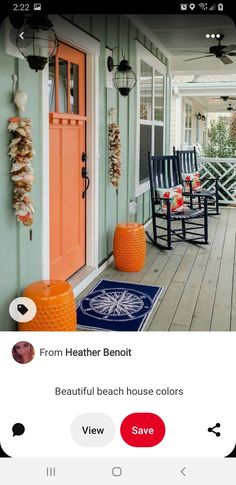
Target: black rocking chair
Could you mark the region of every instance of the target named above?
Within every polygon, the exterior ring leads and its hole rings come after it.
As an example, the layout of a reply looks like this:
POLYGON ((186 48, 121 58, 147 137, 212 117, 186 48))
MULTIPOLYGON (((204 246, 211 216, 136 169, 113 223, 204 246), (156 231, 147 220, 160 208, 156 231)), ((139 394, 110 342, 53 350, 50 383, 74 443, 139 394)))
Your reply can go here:
MULTIPOLYGON (((203 208, 192 209, 185 204, 183 212, 171 212, 171 199, 163 197, 159 197, 158 193, 158 189, 172 188, 182 184, 180 176, 178 156, 152 156, 149 150, 148 155, 149 169, 151 196, 153 231, 153 238, 147 231, 146 234, 153 244, 168 250, 172 249, 172 243, 184 241, 201 244, 208 244, 208 221, 207 196, 203 200, 203 208), (165 227, 158 225, 158 218, 166 221, 165 227), (177 220, 181 222, 181 228, 177 227, 173 228, 173 221, 175 224, 177 220), (166 212, 162 211, 162 206, 163 200, 166 205, 166 212), (193 221, 201 218, 203 219, 203 223, 193 221), (159 242, 165 241, 166 246, 159 242), (159 233, 164 230, 164 234, 159 233)), ((196 195, 189 194, 190 199, 196 195)))
MULTIPOLYGON (((214 187, 207 189, 193 190, 192 185, 192 181, 188 181, 189 191, 190 193, 195 195, 195 200, 198 199, 198 207, 201 208, 201 201, 204 197, 208 197, 208 215, 220 215, 219 206, 219 193, 218 178, 209 177, 203 176, 201 179, 202 182, 206 180, 210 180, 214 181, 214 187)), ((199 172, 196 149, 195 145, 192 150, 175 150, 175 147, 173 147, 173 154, 179 156, 179 164, 180 174, 181 180, 182 178, 181 173, 199 172)), ((193 196, 190 200, 190 207, 194 209, 194 199, 193 196)), ((182 180, 183 186, 185 186, 186 183, 182 180)), ((184 195, 188 196, 189 193, 185 192, 184 195)))

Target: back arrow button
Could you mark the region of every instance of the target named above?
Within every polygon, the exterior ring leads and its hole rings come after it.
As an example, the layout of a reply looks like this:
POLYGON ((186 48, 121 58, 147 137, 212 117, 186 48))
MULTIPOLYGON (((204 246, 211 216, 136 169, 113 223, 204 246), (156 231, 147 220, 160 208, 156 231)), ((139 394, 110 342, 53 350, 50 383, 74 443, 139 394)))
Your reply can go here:
POLYGON ((186 476, 185 469, 186 471, 186 467, 185 467, 179 472, 184 476, 186 476))
POLYGON ((23 34, 24 36, 24 32, 21 32, 19 35, 19 36, 23 41, 24 39, 23 34))

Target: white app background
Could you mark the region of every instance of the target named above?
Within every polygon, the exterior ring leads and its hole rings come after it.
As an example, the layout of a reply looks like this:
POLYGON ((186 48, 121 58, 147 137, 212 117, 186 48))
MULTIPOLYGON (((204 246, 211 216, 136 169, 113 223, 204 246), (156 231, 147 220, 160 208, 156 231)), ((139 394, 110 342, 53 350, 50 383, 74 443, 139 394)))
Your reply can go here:
POLYGON ((114 333, 98 332, 56 333, 11 332, 1 334, 0 351, 1 387, 0 443, 5 453, 13 457, 113 457, 117 456, 136 457, 224 457, 232 451, 236 442, 236 420, 235 359, 236 337, 235 333, 147 333, 114 333), (166 427, 165 438, 155 447, 133 447, 125 443, 120 434, 120 426, 124 418, 130 414, 137 413, 153 413, 161 417, 166 427), (106 415, 112 420, 115 430, 113 439, 104 446, 80 446, 72 437, 71 426, 76 417, 85 413, 101 413, 106 415), (55 396, 55 387, 76 389, 84 386, 98 388, 149 388, 154 389, 154 396, 55 396), (69 348, 76 350, 87 348, 93 349, 121 349, 132 348, 132 357, 39 357, 40 348, 55 350, 69 348), (32 362, 23 365, 15 362, 12 357, 11 350, 14 344, 21 340, 30 341, 35 349, 35 356, 32 362), (156 389, 167 389, 183 389, 183 395, 159 396, 155 394, 156 389), (12 436, 12 426, 16 423, 22 423, 25 427, 25 432, 20 436, 12 436), (209 427, 214 427, 216 423, 220 423, 220 437, 207 431, 209 427))

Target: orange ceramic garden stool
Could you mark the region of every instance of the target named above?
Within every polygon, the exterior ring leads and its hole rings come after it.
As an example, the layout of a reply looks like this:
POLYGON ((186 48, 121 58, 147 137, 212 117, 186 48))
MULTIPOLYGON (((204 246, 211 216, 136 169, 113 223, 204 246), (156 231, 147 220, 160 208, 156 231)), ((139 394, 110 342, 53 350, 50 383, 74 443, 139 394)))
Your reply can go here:
POLYGON ((34 319, 25 323, 19 323, 19 331, 76 331, 76 312, 75 301, 71 285, 65 281, 57 280, 43 280, 32 283, 24 289, 23 296, 30 298, 35 302, 37 308, 37 312, 34 319))
POLYGON ((118 270, 126 272, 135 272, 139 271, 143 268, 145 263, 146 247, 146 240, 144 228, 142 224, 134 223, 129 223, 125 224, 117 224, 114 235, 113 246, 115 265, 118 270))

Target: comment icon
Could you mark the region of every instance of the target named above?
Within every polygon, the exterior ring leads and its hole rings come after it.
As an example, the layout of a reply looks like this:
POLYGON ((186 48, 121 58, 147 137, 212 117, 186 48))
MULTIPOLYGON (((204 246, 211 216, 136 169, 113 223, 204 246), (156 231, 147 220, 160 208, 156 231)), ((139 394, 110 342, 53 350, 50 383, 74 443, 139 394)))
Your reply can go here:
POLYGON ((13 436, 13 437, 16 436, 20 436, 25 432, 25 428, 23 424, 21 423, 17 423, 15 424, 14 424, 12 428, 13 436))

